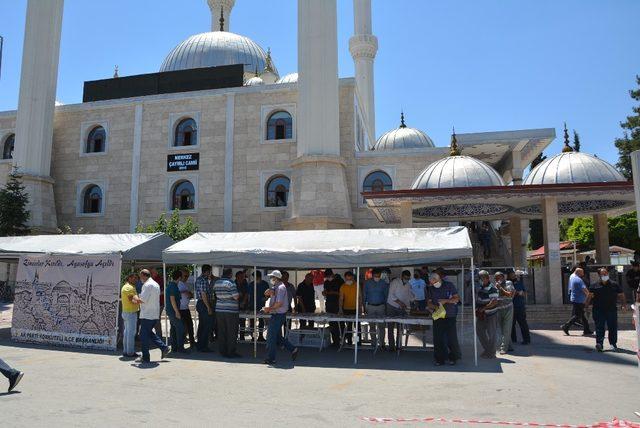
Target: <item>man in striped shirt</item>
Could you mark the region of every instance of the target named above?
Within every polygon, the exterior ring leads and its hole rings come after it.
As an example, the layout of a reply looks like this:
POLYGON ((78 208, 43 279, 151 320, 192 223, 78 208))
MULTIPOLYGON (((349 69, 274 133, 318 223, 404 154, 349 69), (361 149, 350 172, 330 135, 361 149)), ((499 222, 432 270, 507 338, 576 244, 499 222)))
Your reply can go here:
POLYGON ((478 274, 481 281, 481 285, 477 293, 477 297, 476 301, 477 305, 476 314, 477 318, 476 331, 484 351, 481 355, 484 358, 492 359, 496 357, 496 329, 497 325, 496 314, 499 302, 499 293, 497 288, 491 283, 489 273, 482 269, 478 274))
POLYGON ((215 282, 213 290, 216 300, 216 306, 215 311, 218 330, 218 337, 219 351, 222 356, 228 358, 238 358, 242 356, 236 350, 239 322, 239 293, 236 285, 231 279, 233 272, 231 268, 224 268, 222 277, 215 282))

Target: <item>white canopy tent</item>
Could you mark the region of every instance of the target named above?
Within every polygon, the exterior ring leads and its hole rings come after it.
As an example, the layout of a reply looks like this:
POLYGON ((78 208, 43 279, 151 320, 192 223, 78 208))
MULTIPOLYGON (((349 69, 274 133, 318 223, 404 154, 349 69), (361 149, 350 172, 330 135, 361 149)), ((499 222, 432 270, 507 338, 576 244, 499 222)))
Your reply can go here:
MULTIPOLYGON (((255 271, 258 267, 279 267, 309 269, 321 267, 342 268, 358 268, 358 280, 360 267, 395 267, 423 265, 451 261, 469 260, 473 270, 473 249, 466 227, 440 228, 368 229, 280 231, 229 233, 198 233, 163 250, 163 263, 172 265, 187 264, 210 264, 232 266, 253 266, 255 271)), ((477 354, 474 316, 474 352, 477 365, 477 354)), ((354 359, 357 363, 357 340, 354 359)), ((254 331, 254 353, 257 338, 254 331)), ((254 304, 254 317, 257 317, 257 309, 254 304)), ((360 314, 356 310, 356 325, 360 314)), ((475 313, 475 296, 472 304, 475 313)), ((472 290, 475 289, 472 276, 472 290)))

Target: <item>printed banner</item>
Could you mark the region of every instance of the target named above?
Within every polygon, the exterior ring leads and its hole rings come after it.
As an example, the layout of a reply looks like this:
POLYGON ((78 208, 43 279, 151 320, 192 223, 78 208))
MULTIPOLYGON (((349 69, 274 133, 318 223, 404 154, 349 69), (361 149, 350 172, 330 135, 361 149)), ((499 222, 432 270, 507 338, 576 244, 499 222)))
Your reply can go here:
POLYGON ((116 346, 121 262, 120 256, 65 256, 36 255, 21 257, 18 267, 16 283, 12 325, 12 338, 18 341, 98 349, 115 350, 116 346))

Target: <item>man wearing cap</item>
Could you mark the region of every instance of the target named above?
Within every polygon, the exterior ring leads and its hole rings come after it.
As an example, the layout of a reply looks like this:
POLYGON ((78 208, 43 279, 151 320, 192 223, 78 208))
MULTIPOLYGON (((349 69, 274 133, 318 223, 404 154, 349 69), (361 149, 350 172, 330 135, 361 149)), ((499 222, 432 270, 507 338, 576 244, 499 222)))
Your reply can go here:
POLYGON ((497 322, 500 332, 497 338, 497 342, 501 355, 504 355, 508 352, 513 351, 511 344, 511 333, 513 325, 513 297, 515 293, 515 289, 511 281, 505 281, 505 275, 501 272, 496 272, 494 275, 495 285, 499 293, 499 308, 497 314, 497 322))
POLYGON ((267 344, 267 357, 263 362, 272 366, 275 362, 276 353, 278 347, 282 346, 291 353, 292 360, 295 361, 299 350, 291 344, 282 334, 282 328, 286 320, 286 316, 289 300, 286 285, 282 282, 283 274, 279 271, 274 269, 268 276, 270 280, 272 287, 268 292, 270 297, 269 304, 262 310, 271 315, 268 327, 267 344))
POLYGON ((476 332, 483 349, 482 357, 492 359, 496 357, 496 313, 498 309, 499 301, 499 294, 498 290, 491 282, 489 273, 485 270, 481 270, 478 274, 481 281, 481 285, 478 290, 477 295, 477 302, 476 315, 477 319, 476 328, 476 332))
POLYGON ((153 329, 159 320, 160 308, 160 287, 158 283, 152 279, 150 271, 146 269, 140 271, 140 278, 143 282, 141 293, 137 296, 133 296, 133 301, 140 304, 140 331, 142 355, 136 362, 146 363, 150 363, 149 342, 150 340, 162 351, 161 356, 162 360, 169 354, 170 350, 163 342, 153 329))

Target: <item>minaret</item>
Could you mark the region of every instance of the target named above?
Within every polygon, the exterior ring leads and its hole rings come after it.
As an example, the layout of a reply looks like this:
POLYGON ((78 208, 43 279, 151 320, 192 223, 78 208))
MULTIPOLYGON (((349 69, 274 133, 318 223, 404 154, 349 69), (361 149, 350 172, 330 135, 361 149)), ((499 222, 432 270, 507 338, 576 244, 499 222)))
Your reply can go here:
POLYGON ((63 8, 63 0, 28 0, 27 9, 16 130, 14 165, 20 174, 29 196, 30 226, 41 231, 53 231, 57 226, 53 189, 53 180, 50 176, 51 157, 53 134, 53 120, 56 94, 63 8))
POLYGON ((297 113, 297 159, 291 163, 292 172, 289 202, 284 227, 291 229, 349 228, 352 224, 351 207, 346 177, 346 164, 340 153, 339 92, 338 79, 337 30, 337 11, 336 0, 298 0, 298 69, 299 75, 297 113))
POLYGON ((353 0, 354 10, 354 36, 350 38, 349 43, 350 52, 354 61, 356 85, 366 123, 365 125, 371 142, 375 142, 376 138, 375 129, 374 73, 374 62, 378 47, 378 42, 377 37, 372 34, 372 23, 371 0, 353 0))
POLYGON ((207 2, 211 11, 211 31, 229 31, 230 19, 230 15, 233 8, 236 0, 207 0, 207 2), (222 30, 221 27, 221 21, 222 23, 222 30))

